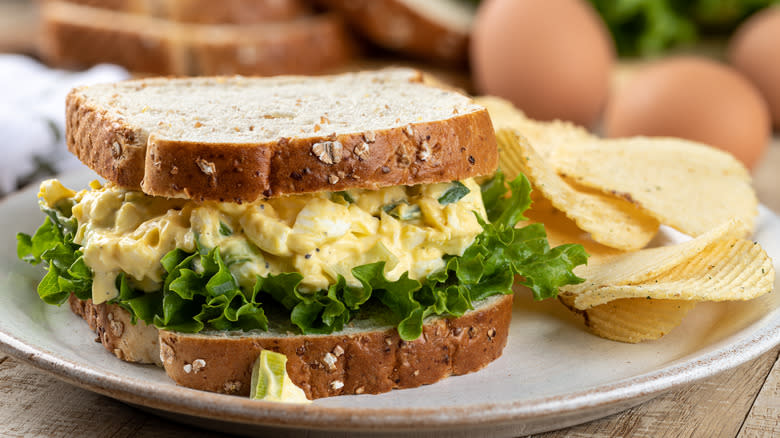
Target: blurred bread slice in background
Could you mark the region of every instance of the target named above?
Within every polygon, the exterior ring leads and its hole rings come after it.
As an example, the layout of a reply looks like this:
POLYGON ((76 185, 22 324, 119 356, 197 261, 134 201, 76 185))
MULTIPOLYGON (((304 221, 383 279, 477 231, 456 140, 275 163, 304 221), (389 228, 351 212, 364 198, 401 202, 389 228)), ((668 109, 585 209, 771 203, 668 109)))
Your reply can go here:
POLYGON ((467 58, 468 40, 475 11, 475 4, 460 0, 316 0, 315 3, 343 14, 355 30, 372 42, 382 47, 421 59, 452 64, 464 64, 467 58))
MULTIPOLYGON (((60 67, 77 68, 99 63, 115 63, 137 73, 181 75, 243 74, 248 75, 315 74, 331 70, 346 63, 353 51, 353 43, 340 17, 332 14, 306 14, 282 21, 267 21, 250 24, 192 24, 156 16, 162 9, 151 10, 156 15, 119 11, 125 6, 137 12, 139 6, 150 2, 123 0, 106 0, 106 4, 114 8, 100 8, 67 1, 45 1, 40 4, 39 56, 49 64, 60 67)), ((240 6, 269 4, 274 2, 263 0, 232 0, 225 2, 198 0, 165 0, 154 3, 175 9, 184 5, 211 4, 224 19, 230 19, 233 13, 226 5, 234 5, 234 12, 240 10, 240 6)), ((194 7, 188 9, 191 19, 204 21, 208 18, 195 16, 197 11, 194 7)), ((78 0, 83 3, 97 3, 97 0, 78 0)), ((172 15, 182 20, 185 14, 180 13, 172 15)))
POLYGON ((205 24, 251 24, 272 21, 282 21, 289 20, 311 13, 311 9, 306 1, 300 0, 65 0, 65 2, 100 8, 151 16, 182 22, 205 24))

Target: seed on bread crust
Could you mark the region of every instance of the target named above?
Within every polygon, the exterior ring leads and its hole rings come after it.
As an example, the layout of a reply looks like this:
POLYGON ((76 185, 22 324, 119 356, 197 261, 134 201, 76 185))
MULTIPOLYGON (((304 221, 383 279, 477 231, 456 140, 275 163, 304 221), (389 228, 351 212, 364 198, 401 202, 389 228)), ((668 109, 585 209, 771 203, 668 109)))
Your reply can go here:
POLYGON ((329 370, 334 370, 336 369, 336 365, 335 365, 338 360, 332 353, 329 352, 324 355, 322 360, 329 370))
POLYGON ((192 363, 192 370, 196 373, 200 372, 200 371, 206 367, 206 362, 202 359, 195 359, 192 363))
POLYGON ((312 146, 312 153, 321 161, 326 164, 336 164, 340 162, 342 157, 342 151, 343 147, 340 141, 324 141, 315 143, 312 146))
POLYGON ((160 358, 163 364, 173 364, 175 357, 175 352, 173 348, 169 344, 165 342, 160 342, 160 358))
POLYGON ((236 394, 240 392, 242 387, 242 382, 235 380, 237 381, 230 381, 225 383, 223 387, 225 393, 228 394, 236 394))
POLYGON ((362 161, 367 159, 368 157, 370 148, 368 143, 367 142, 363 142, 355 146, 353 150, 354 154, 358 157, 358 159, 362 161))
POLYGON ((196 163, 200 169, 203 173, 209 176, 213 176, 216 172, 216 168, 214 163, 206 160, 202 158, 197 158, 196 163))
POLYGON ((122 148, 119 142, 114 141, 112 144, 112 157, 116 159, 120 158, 122 154, 122 148))
POLYGON ((431 156, 431 149, 429 144, 427 140, 422 140, 424 141, 420 144, 420 148, 418 152, 417 157, 420 161, 427 161, 431 156))
POLYGON ((111 320, 109 325, 112 333, 115 337, 121 337, 124 331, 124 326, 122 322, 114 320, 111 320))

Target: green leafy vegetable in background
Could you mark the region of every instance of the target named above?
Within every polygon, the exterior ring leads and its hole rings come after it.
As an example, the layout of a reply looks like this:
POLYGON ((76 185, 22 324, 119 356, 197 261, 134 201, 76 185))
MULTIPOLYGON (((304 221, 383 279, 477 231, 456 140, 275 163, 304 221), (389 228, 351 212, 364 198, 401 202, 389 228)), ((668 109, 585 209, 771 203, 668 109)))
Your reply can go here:
MULTIPOLYGON (((360 283, 360 287, 349 286, 341 275, 328 289, 311 293, 299 289, 304 276, 296 272, 258 277, 252 290, 241 289, 217 248, 205 248, 198 243, 195 253, 176 249, 162 257, 161 264, 165 272, 162 290, 150 293, 134 289, 124 274, 117 276, 116 284, 119 294, 112 302, 128 310, 134 320, 139 319, 163 329, 185 332, 198 332, 204 329, 223 330, 267 330, 268 322, 262 303, 272 301, 289 311, 290 321, 304 334, 326 334, 341 330, 366 303, 372 302, 394 316, 401 339, 412 340, 421 336, 423 320, 430 315, 459 316, 473 308, 472 303, 497 294, 511 294, 516 274, 521 276, 521 283, 531 289, 536 299, 555 297, 560 286, 582 282, 571 270, 587 261, 587 255, 581 245, 564 245, 550 249, 543 226, 538 224, 514 228, 530 204, 531 183, 522 175, 507 184, 501 171, 482 186, 483 197, 490 222, 478 217, 483 230, 462 256, 447 256, 445 268, 430 275, 421 281, 410 279, 407 272, 395 280, 386 279, 384 272, 385 261, 354 267, 351 272, 360 283)), ((19 258, 34 264, 47 262, 49 270, 38 287, 39 296, 49 304, 62 304, 72 291, 79 299, 91 298, 92 273, 83 260, 80 246, 72 242, 78 225, 70 213, 71 204, 64 204, 53 210, 44 207, 47 219, 34 235, 19 234, 17 250, 19 258)), ((455 202, 469 190, 457 182, 443 197, 444 203, 455 202)), ((223 223, 223 234, 232 234, 228 226, 223 223)))
POLYGON ((779 2, 777 0, 589 0, 603 18, 614 38, 619 54, 645 56, 659 53, 674 47, 694 43, 703 34, 716 31, 725 32, 733 30, 743 19, 760 9, 779 2))

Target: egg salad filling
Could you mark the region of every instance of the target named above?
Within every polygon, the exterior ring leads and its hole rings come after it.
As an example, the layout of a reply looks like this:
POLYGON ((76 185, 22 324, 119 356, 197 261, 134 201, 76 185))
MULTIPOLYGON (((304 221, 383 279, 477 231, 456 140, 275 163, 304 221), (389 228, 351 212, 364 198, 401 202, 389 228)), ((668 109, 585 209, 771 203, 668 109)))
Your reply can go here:
POLYGON ((530 185, 523 175, 507 183, 501 173, 479 186, 473 179, 435 184, 295 195, 242 204, 194 201, 155 197, 109 184, 91 183, 89 189, 75 192, 53 179, 40 184, 40 207, 48 217, 34 235, 18 234, 18 257, 32 263, 46 262, 49 270, 37 289, 43 301, 59 305, 73 293, 77 298, 119 304, 137 318, 165 329, 183 331, 268 329, 268 306, 287 312, 290 322, 304 333, 330 333, 344 328, 364 307, 381 308, 393 315, 402 339, 415 339, 421 332, 423 319, 432 315, 459 316, 473 307, 471 303, 496 294, 511 294, 516 274, 538 299, 555 296, 559 286, 580 282, 571 269, 587 260, 582 246, 568 245, 550 248, 542 225, 515 226, 530 203, 530 185))
POLYGON ((206 248, 219 247, 223 259, 240 286, 251 290, 258 276, 277 275, 284 272, 298 272, 303 275, 299 289, 311 292, 327 288, 342 276, 350 287, 360 287, 360 282, 350 273, 353 267, 384 260, 384 275, 394 282, 405 272, 412 279, 422 279, 444 267, 444 255, 461 255, 482 230, 475 214, 485 217, 479 186, 470 178, 466 181, 409 187, 397 186, 374 190, 359 190, 291 196, 244 204, 210 202, 198 203, 192 201, 148 196, 142 193, 93 182, 90 189, 74 193, 55 179, 42 182, 39 197, 46 208, 53 209, 60 202, 72 203, 71 211, 79 226, 73 242, 82 246, 84 261, 93 272, 92 301, 97 304, 116 298, 119 292, 115 284, 116 277, 124 271, 132 286, 149 292, 161 289, 164 270, 159 260, 176 248, 189 252, 195 251, 196 240, 206 248))

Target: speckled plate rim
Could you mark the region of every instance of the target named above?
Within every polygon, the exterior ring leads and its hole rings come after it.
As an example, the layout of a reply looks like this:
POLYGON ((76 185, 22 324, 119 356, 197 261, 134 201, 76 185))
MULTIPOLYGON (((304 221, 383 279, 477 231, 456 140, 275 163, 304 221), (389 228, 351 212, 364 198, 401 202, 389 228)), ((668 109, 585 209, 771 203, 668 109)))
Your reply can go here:
MULTIPOLYGON (((780 308, 773 308, 743 332, 757 325, 764 326, 749 337, 725 345, 701 355, 690 357, 651 372, 582 390, 561 395, 536 398, 505 403, 467 405, 443 408, 363 408, 308 405, 292 405, 254 401, 243 398, 199 391, 181 387, 155 387, 144 380, 123 376, 64 358, 38 345, 29 344, 0 326, 0 349, 69 383, 126 402, 169 412, 230 422, 266 426, 328 430, 377 430, 418 431, 480 426, 519 424, 528 421, 538 421, 551 417, 565 418, 575 416, 584 421, 613 413, 685 384, 691 383, 737 366, 761 355, 780 343, 780 308)), ((761 205, 761 216, 766 218, 762 224, 777 229, 774 235, 780 240, 780 218, 761 205)), ((30 196, 35 191, 31 188, 11 196, 0 203, 0 209, 11 199, 30 196)), ((573 425, 579 421, 567 421, 573 425)))

